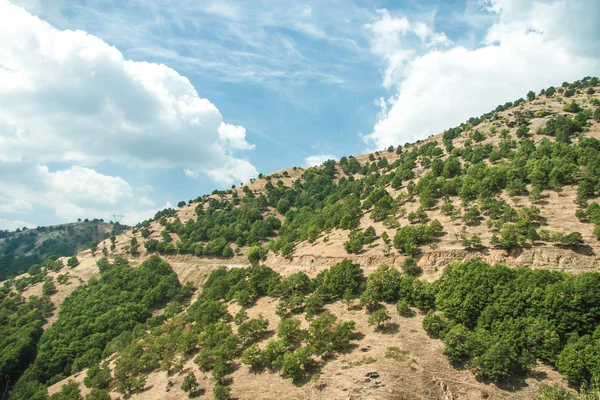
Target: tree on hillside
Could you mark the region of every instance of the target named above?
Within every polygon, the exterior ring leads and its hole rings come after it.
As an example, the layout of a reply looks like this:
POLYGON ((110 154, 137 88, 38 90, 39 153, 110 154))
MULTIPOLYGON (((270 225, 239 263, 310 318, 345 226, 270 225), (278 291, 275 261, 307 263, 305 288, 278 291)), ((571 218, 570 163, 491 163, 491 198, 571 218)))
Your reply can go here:
POLYGON ((368 320, 369 325, 374 325, 376 326, 376 330, 382 329, 389 320, 391 320, 391 317, 388 311, 384 308, 380 308, 372 313, 369 317, 368 320))
POLYGON ((92 256, 94 256, 96 251, 97 251, 98 247, 98 243, 96 241, 92 241, 89 248, 90 248, 92 256))
POLYGON ((67 265, 69 268, 73 268, 79 265, 79 262, 76 256, 71 256, 67 261, 67 265))
POLYGON ((193 371, 190 371, 185 377, 181 386, 181 390, 187 393, 191 396, 191 394, 198 390, 199 385, 197 381, 196 377, 193 371))

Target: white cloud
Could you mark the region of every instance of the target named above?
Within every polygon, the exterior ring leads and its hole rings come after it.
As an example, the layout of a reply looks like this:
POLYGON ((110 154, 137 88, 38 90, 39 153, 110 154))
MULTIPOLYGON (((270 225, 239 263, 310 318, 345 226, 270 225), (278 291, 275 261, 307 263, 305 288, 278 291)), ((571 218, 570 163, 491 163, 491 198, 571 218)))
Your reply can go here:
POLYGON ((37 227, 34 224, 26 221, 20 220, 11 220, 0 217, 0 230, 7 230, 12 231, 18 229, 16 228, 21 228, 25 227, 32 228, 37 227))
POLYGON ((32 204, 30 202, 19 199, 9 199, 3 196, 0 196, 0 213, 21 213, 28 212, 33 210, 32 204))
POLYGON ((335 155, 329 154, 321 154, 317 155, 313 155, 305 158, 305 165, 308 167, 316 166, 320 165, 324 162, 331 159, 336 159, 335 155))
POLYGON ((19 161, 34 159, 41 164, 59 161, 90 165, 100 162, 128 163, 150 167, 184 167, 203 171, 220 170, 224 164, 230 166, 229 175, 237 179, 245 179, 249 170, 247 161, 237 159, 232 152, 254 148, 245 139, 244 127, 225 124, 217 108, 208 100, 200 97, 188 79, 165 65, 125 60, 120 51, 94 36, 82 31, 58 30, 5 0, 0 0, 0 161, 19 161))
POLYGON ((122 178, 102 174, 92 169, 76 166, 54 171, 43 165, 19 164, 0 164, 0 186, 6 191, 0 198, 0 229, 12 229, 25 225, 31 227, 39 224, 26 223, 15 217, 32 211, 52 213, 62 222, 71 222, 79 218, 108 218, 112 213, 125 214, 129 223, 138 223, 137 216, 154 215, 158 210, 155 204, 143 196, 136 203, 134 189, 122 178))
POLYGON ((229 124, 222 122, 218 130, 221 143, 227 148, 234 150, 250 150, 255 148, 255 144, 249 144, 245 139, 246 134, 246 130, 243 126, 229 124))
POLYGON ((184 171, 185 176, 192 178, 198 178, 198 173, 195 171, 186 168, 184 171))
POLYGON ((155 206, 141 210, 130 210, 124 212, 124 217, 121 223, 133 226, 140 222, 154 217, 157 212, 166 208, 173 208, 173 206, 170 202, 166 202, 162 207, 155 207, 155 206))
POLYGON ((487 3, 491 12, 497 13, 495 22, 489 27, 484 41, 478 48, 470 49, 459 46, 434 48, 436 43, 450 44, 441 35, 403 18, 393 18, 384 10, 379 20, 367 27, 373 32, 372 51, 385 61, 384 86, 398 88, 397 93, 388 99, 371 133, 362 138, 373 148, 381 148, 416 140, 457 125, 472 116, 477 116, 507 102, 524 96, 529 89, 538 91, 549 86, 595 74, 600 68, 600 27, 597 23, 597 17, 600 13, 600 3, 594 0, 568 1, 539 1, 495 0, 487 3), (434 47, 422 47, 420 52, 406 46, 406 33, 412 28, 417 36, 426 38, 425 43, 434 47))
POLYGON ((430 48, 438 46, 445 46, 452 43, 443 33, 435 33, 428 26, 421 22, 411 23, 406 17, 396 18, 392 17, 386 9, 376 10, 380 18, 373 23, 366 25, 366 28, 372 32, 373 36, 371 43, 373 52, 381 57, 386 61, 387 65, 384 75, 383 85, 388 88, 395 84, 402 76, 403 70, 407 62, 414 58, 418 48, 425 46, 430 48))
POLYGON ((67 169, 54 172, 50 172, 47 166, 38 167, 40 177, 48 185, 50 192, 55 193, 59 196, 74 201, 97 202, 101 204, 107 203, 113 205, 123 201, 128 201, 134 198, 131 186, 126 181, 119 177, 108 176, 100 174, 92 169, 74 166, 67 169))
MULTIPOLYGON (((232 159, 221 167, 203 171, 214 180, 223 185, 229 185, 236 184, 240 182, 247 182, 252 178, 257 176, 258 172, 254 166, 246 160, 236 159, 232 159)), ((186 169, 185 174, 192 177, 197 176, 197 171, 187 171, 186 169)))
POLYGON ((141 196, 138 200, 138 203, 142 206, 147 208, 151 208, 155 207, 156 204, 145 196, 141 196))

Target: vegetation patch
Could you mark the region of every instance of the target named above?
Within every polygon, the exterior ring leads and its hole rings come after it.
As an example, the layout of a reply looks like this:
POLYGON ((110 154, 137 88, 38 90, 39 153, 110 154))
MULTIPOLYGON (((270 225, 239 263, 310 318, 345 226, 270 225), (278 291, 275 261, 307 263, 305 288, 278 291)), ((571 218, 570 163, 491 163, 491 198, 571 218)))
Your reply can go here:
POLYGON ((363 356, 360 360, 352 362, 345 363, 342 367, 343 370, 350 369, 358 366, 370 364, 374 363, 378 360, 374 358, 369 356, 363 356))
POLYGON ((405 361, 407 360, 410 353, 408 350, 403 350, 399 347, 391 346, 392 347, 387 347, 385 355, 386 358, 390 358, 396 361, 401 362, 405 361))

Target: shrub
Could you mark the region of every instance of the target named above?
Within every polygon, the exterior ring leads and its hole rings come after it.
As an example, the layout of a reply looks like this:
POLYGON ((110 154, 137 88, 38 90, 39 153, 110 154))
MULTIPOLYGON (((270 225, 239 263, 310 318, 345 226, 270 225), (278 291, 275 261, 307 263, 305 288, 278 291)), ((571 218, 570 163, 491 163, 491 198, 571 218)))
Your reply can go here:
POLYGON ((381 308, 377 310, 373 312, 372 312, 368 319, 369 326, 370 325, 375 325, 376 329, 380 329, 384 326, 387 321, 391 320, 391 317, 388 311, 384 308, 381 308))
POLYGON ((419 276, 422 272, 422 268, 417 265, 417 263, 416 259, 411 256, 407 256, 402 266, 402 269, 406 275, 414 277, 419 276))
POLYGON ((181 386, 181 390, 190 394, 198 390, 199 385, 197 381, 196 377, 193 371, 190 371, 185 377, 181 386))
POLYGON ((213 389, 213 395, 215 400, 226 400, 230 399, 231 393, 231 387, 220 383, 217 383, 213 389))
POLYGON ((396 303, 396 309, 399 315, 403 317, 412 317, 415 315, 414 311, 409 308, 409 305, 407 300, 406 299, 402 299, 396 303))
POLYGON ((69 268, 73 268, 79 265, 79 262, 76 256, 71 256, 67 261, 67 265, 69 268))
POLYGON ((449 321, 444 317, 440 314, 430 310, 425 317, 422 324, 424 329, 431 337, 436 338, 444 338, 449 326, 449 321))

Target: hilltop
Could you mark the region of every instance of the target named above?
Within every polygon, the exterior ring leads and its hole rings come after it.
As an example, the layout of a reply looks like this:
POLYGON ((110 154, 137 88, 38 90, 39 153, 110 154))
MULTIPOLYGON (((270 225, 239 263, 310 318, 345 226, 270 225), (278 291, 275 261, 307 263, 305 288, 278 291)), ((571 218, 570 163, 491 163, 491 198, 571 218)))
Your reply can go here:
POLYGON ((496 398, 568 398, 597 385, 600 325, 600 204, 600 85, 597 78, 587 78, 528 95, 427 139, 357 156, 347 156, 313 168, 293 167, 253 179, 249 183, 180 203, 180 209, 167 209, 117 236, 107 237, 71 258, 62 257, 3 284, 3 315, 29 315, 27 320, 5 332, 6 337, 28 337, 18 355, 2 350, 13 367, 7 388, 17 383, 13 398, 42 398, 47 386, 54 399, 77 398, 75 384, 93 400, 124 395, 135 399, 179 398, 213 393, 220 398, 275 398, 496 398))

